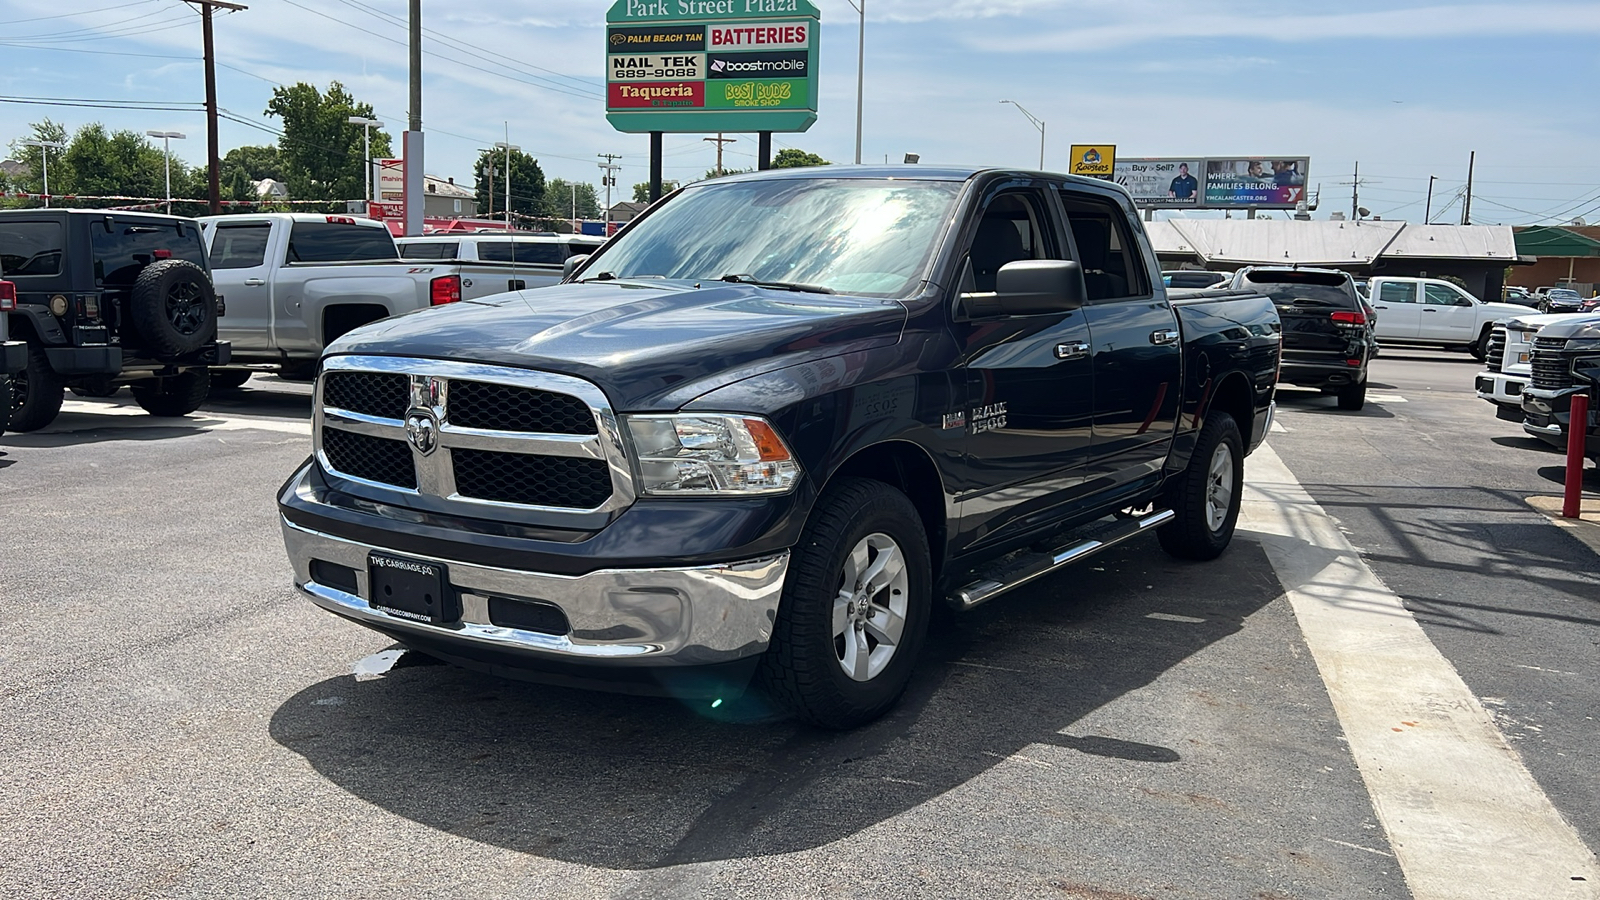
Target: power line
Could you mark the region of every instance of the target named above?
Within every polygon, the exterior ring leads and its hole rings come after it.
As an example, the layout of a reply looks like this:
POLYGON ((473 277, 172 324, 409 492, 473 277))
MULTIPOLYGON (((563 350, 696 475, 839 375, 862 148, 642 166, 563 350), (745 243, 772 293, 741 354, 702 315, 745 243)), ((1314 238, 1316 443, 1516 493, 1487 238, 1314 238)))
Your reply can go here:
POLYGON ((167 54, 154 54, 58 47, 33 46, 17 44, 7 41, 0 40, 0 46, 7 46, 22 50, 32 50, 42 52, 67 52, 83 54, 102 55, 160 59, 172 61, 201 61, 203 57, 172 56, 167 54))
POLYGON ((9 26, 31 22, 90 15, 102 12, 130 8, 154 2, 160 2, 160 0, 136 0, 136 2, 119 4, 90 10, 38 17, 0 22, 0 26, 9 26))
POLYGON ((47 105, 117 109, 183 111, 190 112, 203 111, 203 104, 199 103, 181 105, 169 102, 153 101, 98 100, 92 99, 7 96, 0 94, 0 102, 14 103, 28 105, 47 105))

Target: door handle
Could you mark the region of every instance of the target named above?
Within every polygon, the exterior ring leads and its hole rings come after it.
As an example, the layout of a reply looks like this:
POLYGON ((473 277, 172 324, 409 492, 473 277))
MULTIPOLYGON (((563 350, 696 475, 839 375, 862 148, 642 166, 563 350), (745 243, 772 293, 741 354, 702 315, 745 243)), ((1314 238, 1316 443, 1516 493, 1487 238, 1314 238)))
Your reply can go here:
POLYGON ((1372 308, 1379 310, 1385 310, 1389 309, 1389 306, 1376 305, 1372 308))
POLYGON ((1170 329, 1164 329, 1152 332, 1149 339, 1152 344, 1161 345, 1171 344, 1177 342, 1180 336, 1178 331, 1170 329))
POLYGON ((1089 344, 1085 342, 1073 342, 1057 344, 1054 351, 1057 358, 1063 360, 1071 360, 1085 358, 1089 352, 1089 344))
POLYGON ((1431 308, 1425 308, 1421 311, 1428 313, 1435 313, 1439 310, 1431 308))
POLYGON ((265 284, 264 279, 251 277, 245 280, 243 284, 247 286, 261 286, 265 284))

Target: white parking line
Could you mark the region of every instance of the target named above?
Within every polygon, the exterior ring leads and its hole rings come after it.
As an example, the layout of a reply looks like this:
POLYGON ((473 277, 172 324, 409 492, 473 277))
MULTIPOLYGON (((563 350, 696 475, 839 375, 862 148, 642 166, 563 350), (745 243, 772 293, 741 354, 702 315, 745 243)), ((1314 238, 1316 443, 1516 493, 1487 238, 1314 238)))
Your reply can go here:
POLYGON ((1564 820, 1493 723, 1492 718, 1400 601, 1373 573, 1332 520, 1302 487, 1270 447, 1263 446, 1251 458, 1240 526, 1259 538, 1287 595, 1324 682, 1360 772, 1416 900, 1499 900, 1503 898, 1595 898, 1600 890, 1600 864, 1572 827, 1564 820))
POLYGON ((1398 394, 1369 393, 1366 395, 1367 399, 1380 403, 1405 403, 1409 401, 1406 398, 1398 394))

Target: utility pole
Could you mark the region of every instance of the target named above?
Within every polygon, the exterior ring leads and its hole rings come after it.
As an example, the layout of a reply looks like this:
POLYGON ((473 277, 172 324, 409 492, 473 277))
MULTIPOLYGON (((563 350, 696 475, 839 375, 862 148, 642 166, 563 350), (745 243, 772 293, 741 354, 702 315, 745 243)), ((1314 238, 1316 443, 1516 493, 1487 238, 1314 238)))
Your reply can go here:
POLYGON ((204 70, 208 140, 208 193, 210 214, 217 216, 221 211, 219 138, 218 133, 218 108, 215 73, 215 58, 212 23, 214 7, 235 11, 243 11, 249 7, 224 0, 185 0, 200 9, 202 19, 204 70))
POLYGON ((709 137, 703 139, 703 141, 716 143, 717 149, 716 173, 719 177, 724 174, 723 161, 724 144, 736 142, 738 139, 724 138, 722 133, 718 133, 717 137, 713 138, 709 137))
POLYGON ((1352 183, 1352 198, 1351 221, 1359 221, 1359 205, 1358 201, 1360 180, 1359 175, 1359 161, 1356 161, 1352 183))
POLYGON ((856 119, 855 149, 854 162, 859 166, 862 162, 863 105, 864 87, 864 62, 865 0, 860 0, 859 4, 854 0, 846 0, 859 13, 858 42, 858 81, 856 119))
MULTIPOLYGON (((505 220, 507 233, 512 229, 511 212, 511 187, 512 151, 520 151, 520 146, 511 144, 508 139, 506 142, 495 142, 496 149, 504 149, 506 154, 505 181, 505 220)), ((509 140, 509 125, 507 121, 506 126, 506 135, 509 140)), ((492 182, 491 180, 490 194, 492 195, 492 182)))
POLYGON ((615 172, 622 167, 614 162, 623 157, 619 155, 611 154, 596 154, 606 162, 596 164, 604 171, 603 180, 606 190, 606 201, 604 215, 607 234, 609 230, 611 210, 611 189, 616 185, 615 172))
POLYGON ((418 236, 423 233, 425 196, 424 189, 424 143, 422 129, 422 59, 421 0, 409 0, 409 99, 408 130, 404 137, 404 187, 405 235, 418 236))
POLYGON ((1434 183, 1438 177, 1430 174, 1428 183, 1427 196, 1425 207, 1425 217, 1424 224, 1431 224, 1431 200, 1434 183))
POLYGON ((1469 157, 1469 168, 1465 194, 1465 199, 1461 225, 1470 225, 1470 214, 1475 164, 1475 151, 1472 151, 1469 157))

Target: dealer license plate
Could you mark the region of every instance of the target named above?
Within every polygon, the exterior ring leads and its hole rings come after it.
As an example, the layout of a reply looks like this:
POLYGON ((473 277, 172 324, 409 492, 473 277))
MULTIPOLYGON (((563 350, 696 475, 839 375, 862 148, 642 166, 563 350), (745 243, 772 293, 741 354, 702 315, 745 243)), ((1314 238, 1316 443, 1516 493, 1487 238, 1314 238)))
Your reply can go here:
POLYGON ((370 605, 387 613, 418 622, 439 623, 457 621, 460 617, 458 602, 450 588, 445 567, 439 564, 373 552, 369 556, 370 605))

